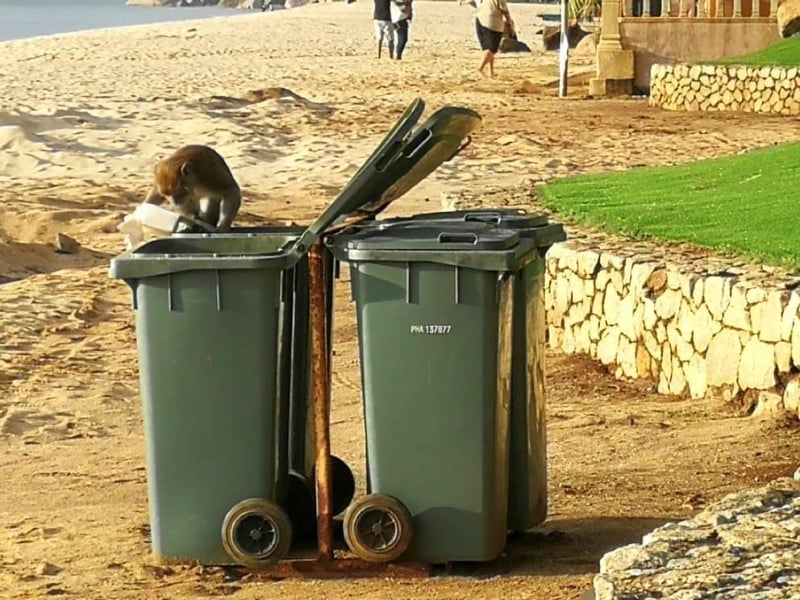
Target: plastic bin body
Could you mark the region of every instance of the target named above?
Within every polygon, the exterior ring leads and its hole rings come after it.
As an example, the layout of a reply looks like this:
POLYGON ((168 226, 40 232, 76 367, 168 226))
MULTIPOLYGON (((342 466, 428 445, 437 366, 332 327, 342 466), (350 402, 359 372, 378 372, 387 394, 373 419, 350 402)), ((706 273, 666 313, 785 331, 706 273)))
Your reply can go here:
POLYGON ((261 498, 281 503, 285 480, 278 465, 287 458, 278 441, 281 436, 279 426, 287 420, 280 415, 278 366, 280 350, 282 275, 290 266, 279 256, 249 262, 247 258, 276 252, 283 240, 277 236, 240 241, 222 237, 203 239, 162 239, 143 245, 127 259, 112 263, 112 275, 126 280, 133 290, 147 463, 149 507, 153 553, 159 562, 231 563, 221 543, 221 526, 228 509, 245 498, 261 498), (219 269, 203 268, 227 257, 244 257, 239 268, 221 264, 219 269), (206 264, 193 269, 180 259, 207 257, 206 264))
MULTIPOLYGON (((281 295, 282 330, 280 336, 280 352, 281 362, 279 369, 282 406, 289 421, 284 442, 288 445, 288 468, 307 477, 312 475, 314 466, 312 417, 310 409, 311 367, 311 347, 308 255, 302 255, 294 267, 282 271, 281 295)), ((261 238, 262 242, 272 246, 296 242, 306 230, 300 226, 265 226, 261 227, 234 227, 227 234, 183 233, 173 234, 173 238, 188 239, 261 238)), ((324 261, 328 322, 327 332, 329 364, 332 353, 333 303, 334 260, 330 252, 325 252, 324 261)))
MULTIPOLYGON (((403 559, 434 563, 493 560, 502 552, 506 541, 508 467, 508 435, 511 383, 512 270, 517 266, 490 266, 481 260, 480 244, 431 254, 419 249, 381 252, 348 247, 344 240, 331 241, 336 257, 350 262, 352 289, 357 311, 365 419, 369 491, 394 496, 408 508, 413 518, 414 537, 403 559)), ((517 235, 507 232, 495 232, 501 238, 517 235)), ((375 238, 379 239, 387 232, 374 231, 375 238)), ((403 232, 412 237, 420 232, 403 232)), ((528 258, 535 249, 522 254, 528 258)))
POLYGON ((371 226, 386 227, 442 223, 450 227, 467 228, 483 224, 517 231, 521 237, 533 240, 539 250, 538 258, 528 263, 516 273, 514 282, 510 448, 509 462, 508 527, 509 531, 525 531, 545 521, 547 516, 547 466, 545 337, 544 278, 546 252, 552 244, 565 239, 562 225, 550 223, 545 215, 528 213, 511 209, 467 210, 420 214, 407 218, 397 218, 371 222, 371 226))

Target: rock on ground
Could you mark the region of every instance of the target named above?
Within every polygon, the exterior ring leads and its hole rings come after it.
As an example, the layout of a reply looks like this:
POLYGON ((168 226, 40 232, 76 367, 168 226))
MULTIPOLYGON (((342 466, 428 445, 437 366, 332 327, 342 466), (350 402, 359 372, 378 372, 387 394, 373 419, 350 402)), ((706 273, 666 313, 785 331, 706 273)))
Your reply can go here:
POLYGON ((689 520, 665 525, 644 536, 641 544, 633 544, 619 548, 603 556, 600 562, 600 572, 594 579, 596 600, 635 600, 651 598, 678 600, 713 600, 800 598, 800 481, 783 477, 759 489, 729 495, 689 520))

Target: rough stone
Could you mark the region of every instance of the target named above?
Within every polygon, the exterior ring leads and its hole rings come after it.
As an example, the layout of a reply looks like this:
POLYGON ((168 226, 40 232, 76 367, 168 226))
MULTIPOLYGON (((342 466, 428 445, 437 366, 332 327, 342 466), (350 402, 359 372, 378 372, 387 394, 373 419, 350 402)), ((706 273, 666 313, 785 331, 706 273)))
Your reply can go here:
POLYGON ((687 382, 684 374, 682 364, 677 356, 673 355, 673 359, 669 387, 669 393, 675 395, 680 395, 685 391, 687 382))
POLYGON ((645 330, 652 330, 655 326, 658 319, 655 308, 655 302, 648 298, 644 298, 642 301, 643 312, 642 323, 645 330))
POLYGON ((699 307, 703 304, 704 278, 696 278, 692 284, 692 300, 695 307, 699 307))
POLYGON ((794 291, 790 293, 785 309, 784 307, 781 323, 781 339, 785 341, 790 341, 794 322, 800 308, 800 295, 794 291))
POLYGON ((616 361, 625 376, 634 378, 638 375, 636 356, 636 344, 625 338, 625 336, 620 336, 616 361))
POLYGON ((649 330, 645 329, 642 334, 642 340, 648 352, 653 359, 660 360, 661 356, 661 348, 660 344, 653 333, 649 330))
POLYGON ((800 482, 784 477, 758 489, 731 494, 711 505, 691 519, 675 523, 668 523, 643 536, 641 544, 630 544, 611 551, 600 559, 599 573, 594 579, 595 598, 607 600, 658 598, 682 600, 714 598, 718 600, 789 598, 800 597, 800 570, 796 566, 798 525, 800 518, 800 482), (764 588, 765 582, 775 582, 770 588, 764 588))
POLYGON ((769 391, 761 391, 758 395, 753 413, 753 416, 757 418, 764 418, 772 420, 782 416, 785 412, 781 394, 769 391))
POLYGON ((738 333, 734 330, 729 328, 723 328, 710 339, 706 356, 706 373, 708 386, 717 386, 737 383, 739 362, 741 354, 741 344, 738 333))
POLYGON ((582 251, 577 254, 577 272, 579 276, 585 278, 594 276, 596 268, 598 267, 600 255, 596 252, 592 251, 582 251))
POLYGON ((789 380, 786 384, 782 398, 784 409, 790 414, 800 417, 800 376, 796 376, 789 380))
POLYGON ((635 303, 635 296, 631 293, 627 293, 621 300, 618 307, 618 324, 623 335, 631 341, 637 340, 640 329, 637 325, 637 321, 634 315, 635 303))
POLYGON ((606 289, 603 302, 603 313, 609 325, 614 325, 618 323, 618 318, 620 299, 617 289, 610 284, 606 289))
POLYGON ((639 342, 636 346, 636 371, 638 377, 645 378, 650 375, 650 367, 651 359, 649 351, 643 342, 639 342))
POLYGON ((745 289, 739 285, 734 285, 731 290, 731 295, 729 304, 723 315, 722 323, 726 326, 738 329, 751 331, 751 326, 745 289))
POLYGON ((600 338, 600 329, 599 327, 600 319, 596 314, 591 314, 588 320, 588 331, 589 339, 593 342, 597 342, 600 338))
POLYGON ((635 263, 632 267, 630 281, 631 289, 637 291, 643 289, 648 281, 654 270, 659 266, 658 263, 649 262, 647 263, 635 263))
POLYGON ((684 372, 688 385, 690 397, 694 399, 699 399, 705 396, 707 389, 707 384, 706 367, 705 362, 700 355, 694 354, 686 364, 684 368, 684 372))
POLYGON ((573 303, 581 302, 584 296, 584 289, 583 280, 576 273, 571 273, 567 278, 569 281, 571 301, 573 303))
POLYGON ((743 389, 755 389, 764 390, 775 386, 775 374, 774 351, 773 346, 761 341, 753 336, 744 346, 741 353, 738 375, 739 386, 743 389))
POLYGON ((649 292, 654 293, 659 292, 667 286, 667 270, 664 268, 656 268, 651 273, 647 279, 644 286, 649 292))
POLYGON ((775 354, 775 363, 780 373, 785 373, 791 371, 791 343, 782 341, 775 344, 774 350, 775 354))
POLYGON ((677 313, 681 303, 682 297, 680 292, 676 290, 667 289, 655 300, 655 310, 658 317, 665 320, 674 317, 677 313))
POLYGON ((683 301, 680 306, 677 316, 675 320, 677 329, 680 334, 681 339, 687 342, 691 342, 695 318, 695 313, 691 308, 690 301, 683 301))
POLYGON ((616 359, 619 345, 620 335, 619 331, 616 329, 606 329, 602 334, 598 343, 597 354, 598 354, 597 358, 604 364, 608 365, 613 363, 616 359))
POLYGON ((605 268, 609 268, 612 270, 621 271, 624 266, 624 259, 616 255, 607 253, 603 253, 600 257, 600 263, 601 267, 605 268))
POLYGON ((569 307, 571 293, 569 280, 565 277, 557 277, 555 281, 554 306, 553 313, 554 322, 561 322, 569 307))
POLYGON ((710 313, 717 320, 721 320, 724 313, 728 306, 731 292, 731 283, 729 278, 725 277, 710 277, 705 280, 704 289, 704 299, 710 313))
POLYGON ((752 306, 750 312, 753 333, 757 333, 760 339, 767 342, 778 342, 781 338, 782 316, 783 305, 782 307, 781 293, 776 292, 769 294, 766 301, 752 306))
POLYGON ((792 355, 792 361, 795 366, 800 367, 800 317, 794 319, 793 329, 791 337, 792 355))
POLYGON ((77 240, 63 233, 56 233, 55 246, 55 250, 57 253, 70 254, 75 254, 80 251, 81 245, 77 240))
POLYGON ((701 306, 695 313, 692 338, 695 347, 698 352, 705 352, 714 334, 718 333, 722 328, 721 324, 713 319, 706 306, 701 306))

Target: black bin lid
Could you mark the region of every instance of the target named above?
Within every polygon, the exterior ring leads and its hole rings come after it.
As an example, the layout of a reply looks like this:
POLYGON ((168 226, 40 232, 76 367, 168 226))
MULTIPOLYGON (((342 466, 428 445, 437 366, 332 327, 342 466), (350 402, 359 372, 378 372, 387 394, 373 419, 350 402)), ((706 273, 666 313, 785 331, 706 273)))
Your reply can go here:
POLYGON ((483 223, 495 225, 510 229, 526 229, 538 227, 548 224, 548 215, 541 213, 528 213, 521 209, 499 208, 489 208, 487 209, 473 209, 457 211, 447 211, 417 214, 410 217, 396 217, 389 219, 382 219, 380 223, 391 224, 405 222, 434 221, 468 223, 483 223))
POLYGON ((401 226, 382 229, 370 226, 350 228, 339 234, 326 238, 327 245, 338 259, 351 263, 365 262, 434 263, 489 271, 504 272, 517 271, 539 256, 533 240, 521 238, 517 231, 478 224, 471 224, 465 228, 450 227, 435 223, 428 225, 418 224, 407 227, 401 226))
POLYGON ((412 102, 387 136, 319 218, 310 225, 292 249, 298 255, 303 253, 324 234, 373 217, 424 179, 443 163, 457 155, 470 141, 469 135, 480 122, 481 118, 474 110, 460 107, 447 106, 436 111, 417 129, 411 131, 424 110, 424 103, 420 98, 412 102))

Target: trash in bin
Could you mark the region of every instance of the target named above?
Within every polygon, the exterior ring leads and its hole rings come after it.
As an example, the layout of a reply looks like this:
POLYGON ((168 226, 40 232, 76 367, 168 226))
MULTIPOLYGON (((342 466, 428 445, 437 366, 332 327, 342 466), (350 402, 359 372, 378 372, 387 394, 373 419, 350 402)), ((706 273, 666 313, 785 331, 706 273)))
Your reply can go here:
POLYGON ((435 563, 491 560, 498 556, 506 544, 508 501, 508 445, 512 366, 512 322, 514 275, 539 258, 535 243, 510 230, 479 225, 461 231, 434 223, 411 227, 356 227, 326 239, 335 257, 350 264, 351 285, 357 312, 367 444, 368 495, 356 500, 345 513, 344 530, 348 546, 363 560, 387 561, 399 558, 435 563))
POLYGON ((307 314, 290 318, 290 305, 303 312, 288 300, 289 279, 298 279, 298 267, 311 245, 325 232, 377 213, 461 150, 465 139, 481 118, 469 109, 444 107, 414 130, 425 105, 417 99, 321 217, 302 232, 289 228, 268 233, 176 235, 148 242, 111 260, 110 276, 125 280, 133 292, 147 456, 148 488, 152 542, 155 557, 162 562, 182 561, 209 564, 269 565, 284 556, 292 542, 292 525, 287 512, 291 470, 301 463, 307 466, 309 456, 300 450, 308 431, 299 425, 307 412, 307 366, 309 350, 302 327, 307 314), (286 372, 286 362, 293 362, 293 371, 286 372))

